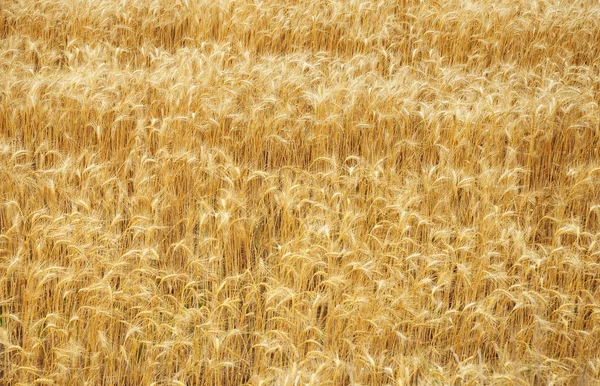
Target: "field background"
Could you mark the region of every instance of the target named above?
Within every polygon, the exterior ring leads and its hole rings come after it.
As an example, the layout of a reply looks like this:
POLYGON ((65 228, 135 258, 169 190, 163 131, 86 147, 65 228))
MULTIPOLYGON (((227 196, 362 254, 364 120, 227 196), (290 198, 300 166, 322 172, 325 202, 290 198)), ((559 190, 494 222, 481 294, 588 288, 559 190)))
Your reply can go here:
POLYGON ((0 385, 397 385, 412 384, 599 385, 600 379, 600 5, 597 1, 461 0, 417 1, 67 0, 0 0, 0 385))

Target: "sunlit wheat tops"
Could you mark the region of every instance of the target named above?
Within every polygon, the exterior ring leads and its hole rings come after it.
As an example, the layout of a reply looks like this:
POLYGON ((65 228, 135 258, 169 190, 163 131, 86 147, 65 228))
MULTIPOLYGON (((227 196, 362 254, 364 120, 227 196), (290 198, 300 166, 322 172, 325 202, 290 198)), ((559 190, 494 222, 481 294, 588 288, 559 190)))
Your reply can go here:
POLYGON ((0 0, 0 385, 405 385, 409 384, 600 385, 600 5, 597 1, 335 0, 295 1, 205 0, 0 0))

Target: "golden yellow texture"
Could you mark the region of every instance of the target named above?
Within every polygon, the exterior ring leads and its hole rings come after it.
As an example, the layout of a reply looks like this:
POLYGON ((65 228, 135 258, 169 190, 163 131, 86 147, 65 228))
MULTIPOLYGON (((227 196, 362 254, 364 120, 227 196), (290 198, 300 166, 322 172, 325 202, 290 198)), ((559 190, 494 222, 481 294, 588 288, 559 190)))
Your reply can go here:
POLYGON ((0 385, 419 385, 423 384, 600 385, 600 5, 599 1, 461 0, 417 1, 316 0, 0 0, 0 385))

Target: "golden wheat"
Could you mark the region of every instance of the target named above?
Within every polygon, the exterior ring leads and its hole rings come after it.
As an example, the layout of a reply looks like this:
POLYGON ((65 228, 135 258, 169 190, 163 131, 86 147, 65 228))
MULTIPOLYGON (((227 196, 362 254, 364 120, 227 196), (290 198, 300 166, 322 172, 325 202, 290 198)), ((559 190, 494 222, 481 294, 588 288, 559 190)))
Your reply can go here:
POLYGON ((219 385, 600 384, 600 6, 596 1, 338 0, 329 1, 172 0, 0 0, 0 385, 219 385))

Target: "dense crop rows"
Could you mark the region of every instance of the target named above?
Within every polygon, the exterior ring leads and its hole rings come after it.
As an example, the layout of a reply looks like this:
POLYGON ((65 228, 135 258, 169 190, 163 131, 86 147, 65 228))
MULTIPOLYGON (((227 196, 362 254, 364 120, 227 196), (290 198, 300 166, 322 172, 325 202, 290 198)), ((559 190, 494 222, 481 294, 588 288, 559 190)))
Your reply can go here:
POLYGON ((167 0, 0 0, 0 385, 78 385, 249 385, 555 384, 600 385, 600 7, 598 1, 462 0, 417 1, 167 0))

